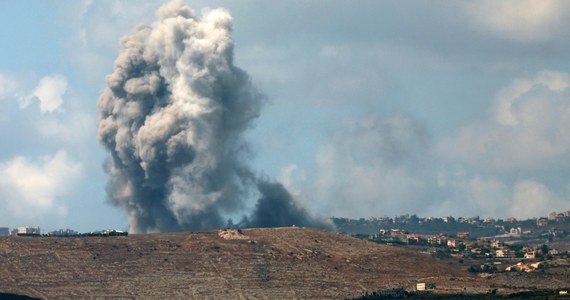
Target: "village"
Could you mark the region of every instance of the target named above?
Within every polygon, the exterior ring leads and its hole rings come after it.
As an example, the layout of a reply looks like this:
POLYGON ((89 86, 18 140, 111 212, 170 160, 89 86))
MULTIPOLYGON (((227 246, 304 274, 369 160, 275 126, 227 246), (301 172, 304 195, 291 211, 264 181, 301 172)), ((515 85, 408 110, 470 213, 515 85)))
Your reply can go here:
POLYGON ((514 218, 501 219, 472 217, 473 218, 456 218, 449 216, 441 218, 422 218, 406 215, 392 218, 382 217, 372 217, 367 220, 356 220, 332 218, 338 230, 373 242, 402 247, 429 254, 438 259, 448 261, 449 264, 455 264, 461 268, 484 277, 494 276, 498 273, 511 272, 557 272, 570 277, 570 210, 562 213, 552 212, 548 216, 519 221, 514 218), (368 233, 373 228, 380 228, 374 233, 368 233))
POLYGON ((127 236, 129 232, 112 229, 98 230, 91 232, 83 233, 70 229, 63 229, 53 230, 42 234, 40 227, 36 226, 23 226, 11 229, 8 227, 0 227, 0 237, 11 236, 23 236, 40 237, 38 236, 47 237, 71 237, 94 236, 127 236))

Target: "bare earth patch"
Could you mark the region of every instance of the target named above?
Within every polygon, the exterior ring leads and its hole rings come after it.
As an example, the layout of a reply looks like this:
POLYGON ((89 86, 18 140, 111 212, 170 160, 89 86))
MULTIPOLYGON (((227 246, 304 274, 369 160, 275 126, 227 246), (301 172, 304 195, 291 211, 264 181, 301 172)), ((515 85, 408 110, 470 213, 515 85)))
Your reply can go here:
POLYGON ((237 230, 233 229, 226 229, 224 230, 220 230, 218 231, 218 235, 224 239, 228 240, 237 239, 241 240, 248 239, 250 238, 237 230))

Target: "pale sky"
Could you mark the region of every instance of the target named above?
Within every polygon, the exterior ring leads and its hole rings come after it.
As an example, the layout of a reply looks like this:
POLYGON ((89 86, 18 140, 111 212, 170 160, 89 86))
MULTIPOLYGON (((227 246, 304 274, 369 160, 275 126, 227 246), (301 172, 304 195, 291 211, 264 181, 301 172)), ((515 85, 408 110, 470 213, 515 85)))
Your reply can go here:
MULTIPOLYGON (((234 17, 235 65, 248 72, 256 86, 268 99, 255 126, 246 134, 251 144, 253 169, 283 183, 295 197, 316 215, 349 217, 390 216, 409 213, 424 216, 483 216, 527 218, 570 209, 570 133, 570 31, 570 2, 541 0, 469 1, 183 1, 195 10, 223 7, 234 17)), ((107 228, 125 229, 128 223, 123 211, 106 203, 105 186, 107 179, 102 167, 107 154, 96 140, 97 100, 116 59, 120 38, 139 23, 151 24, 161 3, 157 1, 37 1, 0 1, 0 40, 0 213, 0 226, 38 225, 47 230, 66 228, 85 231, 107 228)))

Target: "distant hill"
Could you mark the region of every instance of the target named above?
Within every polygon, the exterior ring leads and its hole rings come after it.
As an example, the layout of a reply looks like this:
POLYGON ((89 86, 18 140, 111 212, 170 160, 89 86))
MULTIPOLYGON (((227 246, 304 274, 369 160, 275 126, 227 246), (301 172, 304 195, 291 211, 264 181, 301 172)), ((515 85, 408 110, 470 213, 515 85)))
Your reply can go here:
POLYGON ((271 229, 249 229, 241 231, 219 231, 133 235, 126 237, 83 237, 79 238, 35 237, 0 237, 0 292, 44 298, 85 298, 94 297, 149 298, 215 298, 220 299, 253 298, 287 299, 328 298, 349 298, 384 289, 401 288, 412 290, 417 282, 436 283, 438 293, 487 292, 490 288, 489 282, 462 271, 458 268, 433 259, 429 255, 369 242, 330 232, 298 228, 275 228, 271 229))

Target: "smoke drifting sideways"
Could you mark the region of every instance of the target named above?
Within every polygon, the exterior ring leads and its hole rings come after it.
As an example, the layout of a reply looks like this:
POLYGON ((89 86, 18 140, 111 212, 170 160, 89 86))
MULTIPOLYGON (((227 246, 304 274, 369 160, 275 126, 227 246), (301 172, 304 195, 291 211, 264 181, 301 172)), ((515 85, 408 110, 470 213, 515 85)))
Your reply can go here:
POLYGON ((300 207, 282 185, 258 178, 246 163, 252 153, 242 136, 261 112, 264 96, 253 87, 249 74, 233 65, 232 17, 224 9, 206 10, 200 17, 180 1, 173 1, 158 9, 158 20, 150 26, 140 25, 122 38, 113 73, 107 76, 107 87, 99 97, 98 139, 110 154, 104 167, 110 178, 107 187, 108 198, 111 203, 126 210, 131 233, 141 233, 163 231, 177 231, 220 228, 226 225, 225 216, 245 210, 246 199, 261 195, 254 211, 239 223, 243 226, 269 227, 293 225, 319 227, 328 227, 325 223, 316 220, 300 207))

